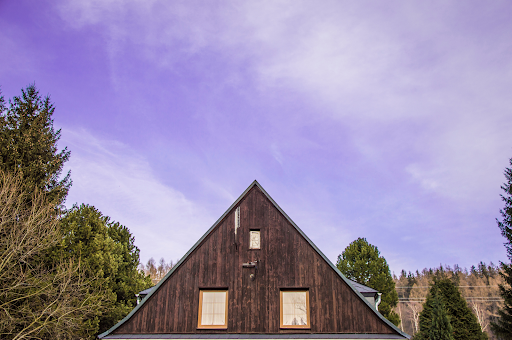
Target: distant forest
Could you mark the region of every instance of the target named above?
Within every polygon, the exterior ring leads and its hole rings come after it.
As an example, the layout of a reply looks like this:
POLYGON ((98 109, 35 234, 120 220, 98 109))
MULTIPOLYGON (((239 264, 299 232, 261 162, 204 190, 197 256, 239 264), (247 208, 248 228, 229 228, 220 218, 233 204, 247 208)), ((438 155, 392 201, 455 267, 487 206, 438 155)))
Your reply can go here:
POLYGON ((472 266, 469 270, 455 265, 453 268, 449 266, 440 266, 436 268, 423 269, 422 271, 410 272, 402 271, 399 277, 394 275, 395 286, 399 299, 395 312, 400 316, 401 322, 399 327, 405 332, 413 336, 419 331, 419 315, 423 308, 423 304, 429 291, 430 285, 435 277, 452 279, 459 287, 460 292, 477 318, 482 330, 486 332, 490 339, 497 339, 490 330, 490 323, 493 317, 497 316, 498 307, 502 307, 503 300, 499 293, 499 285, 506 283, 500 273, 500 267, 493 264, 492 262, 488 265, 481 261, 477 266, 472 266))

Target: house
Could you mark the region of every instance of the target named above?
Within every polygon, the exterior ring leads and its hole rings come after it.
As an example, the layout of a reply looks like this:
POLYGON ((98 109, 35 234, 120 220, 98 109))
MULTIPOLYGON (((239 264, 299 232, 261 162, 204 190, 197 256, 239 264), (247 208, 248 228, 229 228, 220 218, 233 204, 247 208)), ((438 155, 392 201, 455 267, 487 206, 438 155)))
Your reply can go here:
POLYGON ((382 316, 367 298, 378 297, 375 290, 359 292, 356 283, 347 279, 338 270, 273 200, 255 180, 208 231, 197 242, 188 252, 126 317, 106 332, 100 335, 101 339, 331 339, 408 339, 408 336, 382 316))

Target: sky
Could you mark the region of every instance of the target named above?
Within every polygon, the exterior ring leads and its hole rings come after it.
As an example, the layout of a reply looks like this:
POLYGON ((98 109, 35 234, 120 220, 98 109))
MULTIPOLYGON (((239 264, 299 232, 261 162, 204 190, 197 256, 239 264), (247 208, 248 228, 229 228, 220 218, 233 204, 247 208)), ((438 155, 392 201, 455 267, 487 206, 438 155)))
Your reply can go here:
POLYGON ((445 265, 469 267, 480 262, 509 262, 496 221, 504 205, 499 196, 512 153, 512 7, 511 1, 300 1, 288 1, 40 0, 0 0, 0 87, 5 99, 22 94, 20 90, 32 83, 55 104, 54 127, 61 130, 60 149, 67 146, 72 155, 64 170, 70 170, 73 183, 65 205, 87 203, 129 228, 140 251, 141 263, 151 258, 178 261, 255 179, 333 263, 349 243, 362 236, 377 247, 395 273, 445 265))

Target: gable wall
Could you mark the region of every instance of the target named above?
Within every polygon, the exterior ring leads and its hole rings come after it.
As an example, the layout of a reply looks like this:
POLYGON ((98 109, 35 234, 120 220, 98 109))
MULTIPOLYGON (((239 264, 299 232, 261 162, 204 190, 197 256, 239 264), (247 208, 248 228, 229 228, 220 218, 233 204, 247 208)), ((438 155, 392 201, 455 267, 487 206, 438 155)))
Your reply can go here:
POLYGON ((240 227, 238 231, 238 250, 234 243, 234 208, 226 217, 160 287, 128 321, 115 330, 113 334, 134 333, 336 333, 396 333, 377 316, 337 274, 274 206, 259 189, 255 186, 239 204, 241 208, 240 227), (280 330, 279 294, 280 288, 309 288, 311 330, 280 330), (197 329, 199 294, 200 288, 228 288, 228 330, 209 330, 197 329), (249 229, 261 229, 261 250, 249 250, 249 229), (260 260, 257 268, 242 268, 242 263, 260 260), (255 280, 250 281, 249 274, 255 274, 255 280))

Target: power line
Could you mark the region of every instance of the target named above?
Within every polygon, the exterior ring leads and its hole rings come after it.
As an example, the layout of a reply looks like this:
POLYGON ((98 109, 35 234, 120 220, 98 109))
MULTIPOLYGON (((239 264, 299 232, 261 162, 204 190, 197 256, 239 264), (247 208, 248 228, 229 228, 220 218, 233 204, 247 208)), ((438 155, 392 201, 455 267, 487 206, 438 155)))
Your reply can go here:
MULTIPOLYGON (((482 301, 497 302, 504 301, 504 299, 500 297, 463 297, 467 300, 474 301, 482 301)), ((399 302, 422 302, 426 300, 426 298, 399 298, 399 302)))
MULTIPOLYGON (((482 286, 457 286, 460 288, 475 288, 490 287, 488 288, 495 287, 499 287, 499 285, 484 285, 482 286)), ((395 286, 395 288, 408 288, 415 289, 426 288, 430 288, 430 286, 395 286)))

